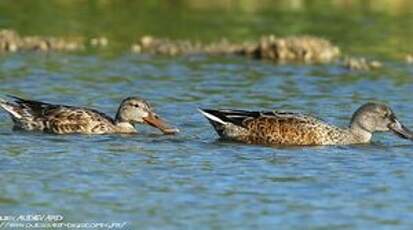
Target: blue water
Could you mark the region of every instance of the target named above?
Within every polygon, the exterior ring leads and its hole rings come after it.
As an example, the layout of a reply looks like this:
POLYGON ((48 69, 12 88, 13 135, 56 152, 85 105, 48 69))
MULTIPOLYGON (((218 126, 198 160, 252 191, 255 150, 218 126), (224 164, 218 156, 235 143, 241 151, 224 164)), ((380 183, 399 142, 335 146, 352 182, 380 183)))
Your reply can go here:
POLYGON ((126 222, 129 229, 220 229, 239 228, 296 229, 410 229, 413 225, 413 143, 399 138, 389 133, 376 134, 372 144, 348 146, 274 148, 218 141, 217 136, 209 124, 197 111, 197 107, 257 109, 280 109, 312 113, 331 123, 346 127, 354 109, 368 101, 379 101, 389 103, 402 122, 413 128, 412 65, 386 62, 384 69, 371 72, 349 72, 337 64, 321 65, 280 65, 234 57, 209 57, 200 55, 173 58, 126 54, 117 56, 23 53, 0 57, 0 92, 56 103, 89 106, 113 115, 123 97, 135 95, 146 98, 155 108, 158 114, 180 129, 181 133, 175 136, 163 136, 154 128, 139 126, 140 136, 107 136, 55 135, 12 131, 12 122, 4 112, 0 112, 0 215, 43 214, 60 214, 69 222, 126 222))

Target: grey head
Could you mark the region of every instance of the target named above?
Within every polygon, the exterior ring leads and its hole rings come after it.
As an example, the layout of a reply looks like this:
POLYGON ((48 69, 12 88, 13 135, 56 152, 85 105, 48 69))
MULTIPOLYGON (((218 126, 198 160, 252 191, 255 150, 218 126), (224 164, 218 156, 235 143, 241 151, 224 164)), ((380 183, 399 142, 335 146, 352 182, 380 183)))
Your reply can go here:
POLYGON ((391 108, 384 104, 378 103, 366 103, 356 110, 351 120, 350 128, 351 132, 362 139, 366 142, 370 141, 371 136, 375 132, 384 132, 391 131, 397 135, 402 138, 407 139, 413 140, 413 133, 403 125, 399 121, 394 113, 391 108))
POLYGON ((152 106, 145 100, 141 98, 137 97, 128 97, 122 101, 120 105, 114 122, 118 123, 127 122, 133 125, 136 124, 146 124, 152 126, 161 130, 165 134, 173 134, 179 131, 175 128, 172 128, 156 114, 153 110, 152 106))

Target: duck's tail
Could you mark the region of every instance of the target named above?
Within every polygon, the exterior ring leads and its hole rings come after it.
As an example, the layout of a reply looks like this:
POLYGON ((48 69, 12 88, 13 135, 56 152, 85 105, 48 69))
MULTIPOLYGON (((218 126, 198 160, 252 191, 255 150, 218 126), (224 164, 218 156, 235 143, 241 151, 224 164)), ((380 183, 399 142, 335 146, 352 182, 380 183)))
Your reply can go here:
POLYGON ((200 109, 202 108, 198 109, 200 113, 204 115, 208 120, 214 122, 214 123, 218 123, 222 125, 226 124, 228 122, 223 121, 221 116, 219 116, 219 112, 218 110, 206 109, 200 109))
POLYGON ((21 108, 17 105, 7 101, 0 98, 0 107, 7 111, 14 119, 21 119, 22 117, 21 112, 21 108))
POLYGON ((219 135, 222 136, 222 134, 225 128, 228 124, 228 122, 223 120, 225 117, 220 116, 220 112, 218 110, 206 109, 200 109, 202 108, 198 109, 200 113, 204 115, 214 128, 219 135))

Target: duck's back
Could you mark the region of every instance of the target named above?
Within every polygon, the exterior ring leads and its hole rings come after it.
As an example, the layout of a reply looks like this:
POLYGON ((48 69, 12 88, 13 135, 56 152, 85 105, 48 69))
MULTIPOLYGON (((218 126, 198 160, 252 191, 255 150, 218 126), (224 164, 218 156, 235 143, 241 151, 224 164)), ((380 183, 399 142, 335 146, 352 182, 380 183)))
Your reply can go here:
POLYGON ((77 107, 62 106, 57 108, 48 110, 45 115, 37 119, 44 121, 46 131, 62 134, 73 133, 96 134, 102 134, 114 132, 115 127, 112 119, 101 113, 95 110, 89 109, 87 108, 77 107))

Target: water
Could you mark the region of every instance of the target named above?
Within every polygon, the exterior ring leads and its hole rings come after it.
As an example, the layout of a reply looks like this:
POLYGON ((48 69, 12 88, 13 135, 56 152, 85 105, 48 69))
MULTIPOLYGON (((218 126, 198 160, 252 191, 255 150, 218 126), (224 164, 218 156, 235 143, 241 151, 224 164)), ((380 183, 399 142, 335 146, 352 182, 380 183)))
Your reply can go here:
POLYGON ((61 214, 69 221, 126 221, 133 227, 221 228, 258 227, 312 228, 395 227, 413 225, 412 180, 413 144, 389 134, 377 134, 372 145, 337 147, 289 148, 276 148, 253 146, 217 141, 217 136, 204 118, 196 111, 197 107, 276 108, 312 112, 337 125, 346 125, 352 112, 361 104, 370 100, 379 100, 390 103, 402 121, 412 127, 413 119, 410 113, 413 109, 409 93, 413 90, 408 66, 394 66, 401 72, 407 72, 394 80, 379 72, 363 73, 348 72, 336 65, 276 65, 239 58, 219 58, 200 56, 181 58, 157 58, 127 54, 114 58, 60 54, 41 55, 35 54, 16 54, 0 59, 2 83, 1 91, 53 102, 90 106, 114 115, 120 99, 130 95, 137 95, 147 98, 155 107, 157 112, 183 131, 178 136, 161 136, 157 130, 140 126, 141 135, 134 137, 110 136, 61 136, 11 131, 11 120, 2 112, 0 124, 0 133, 2 145, 0 157, 1 171, 0 204, 2 213, 44 213, 61 214))
MULTIPOLYGON (((413 105, 411 95, 413 88, 413 66, 393 59, 406 44, 392 48, 385 43, 380 46, 365 46, 369 40, 357 40, 355 50, 361 50, 368 56, 385 56, 384 69, 368 72, 349 72, 338 64, 314 65, 287 64, 281 65, 236 57, 209 57, 201 55, 172 58, 130 54, 126 52, 89 52, 74 54, 55 54, 25 53, 0 56, 0 92, 51 102, 94 107, 111 115, 115 113, 119 103, 124 97, 136 95, 146 98, 153 104, 158 114, 180 129, 181 133, 175 136, 163 136, 154 128, 139 126, 141 134, 137 136, 115 136, 53 135, 12 131, 10 119, 4 112, 0 112, 0 215, 45 214, 58 214, 64 216, 64 222, 126 222, 129 229, 227 229, 231 228, 304 229, 410 229, 413 225, 413 166, 413 143, 401 139, 389 133, 375 134, 372 145, 275 148, 218 141, 217 136, 207 121, 197 111, 197 107, 259 109, 275 108, 316 114, 331 123, 346 127, 354 110, 363 103, 373 100, 389 103, 400 119, 408 126, 413 127, 413 105)), ((261 16, 269 21, 262 24, 270 27, 273 16, 261 16)), ((357 29, 345 36, 354 37, 362 31, 357 29)), ((399 40, 408 40, 411 29, 406 32, 399 40)), ((387 21, 373 28, 386 28, 387 21)), ((352 43, 344 39, 345 46, 350 47, 352 43)))

